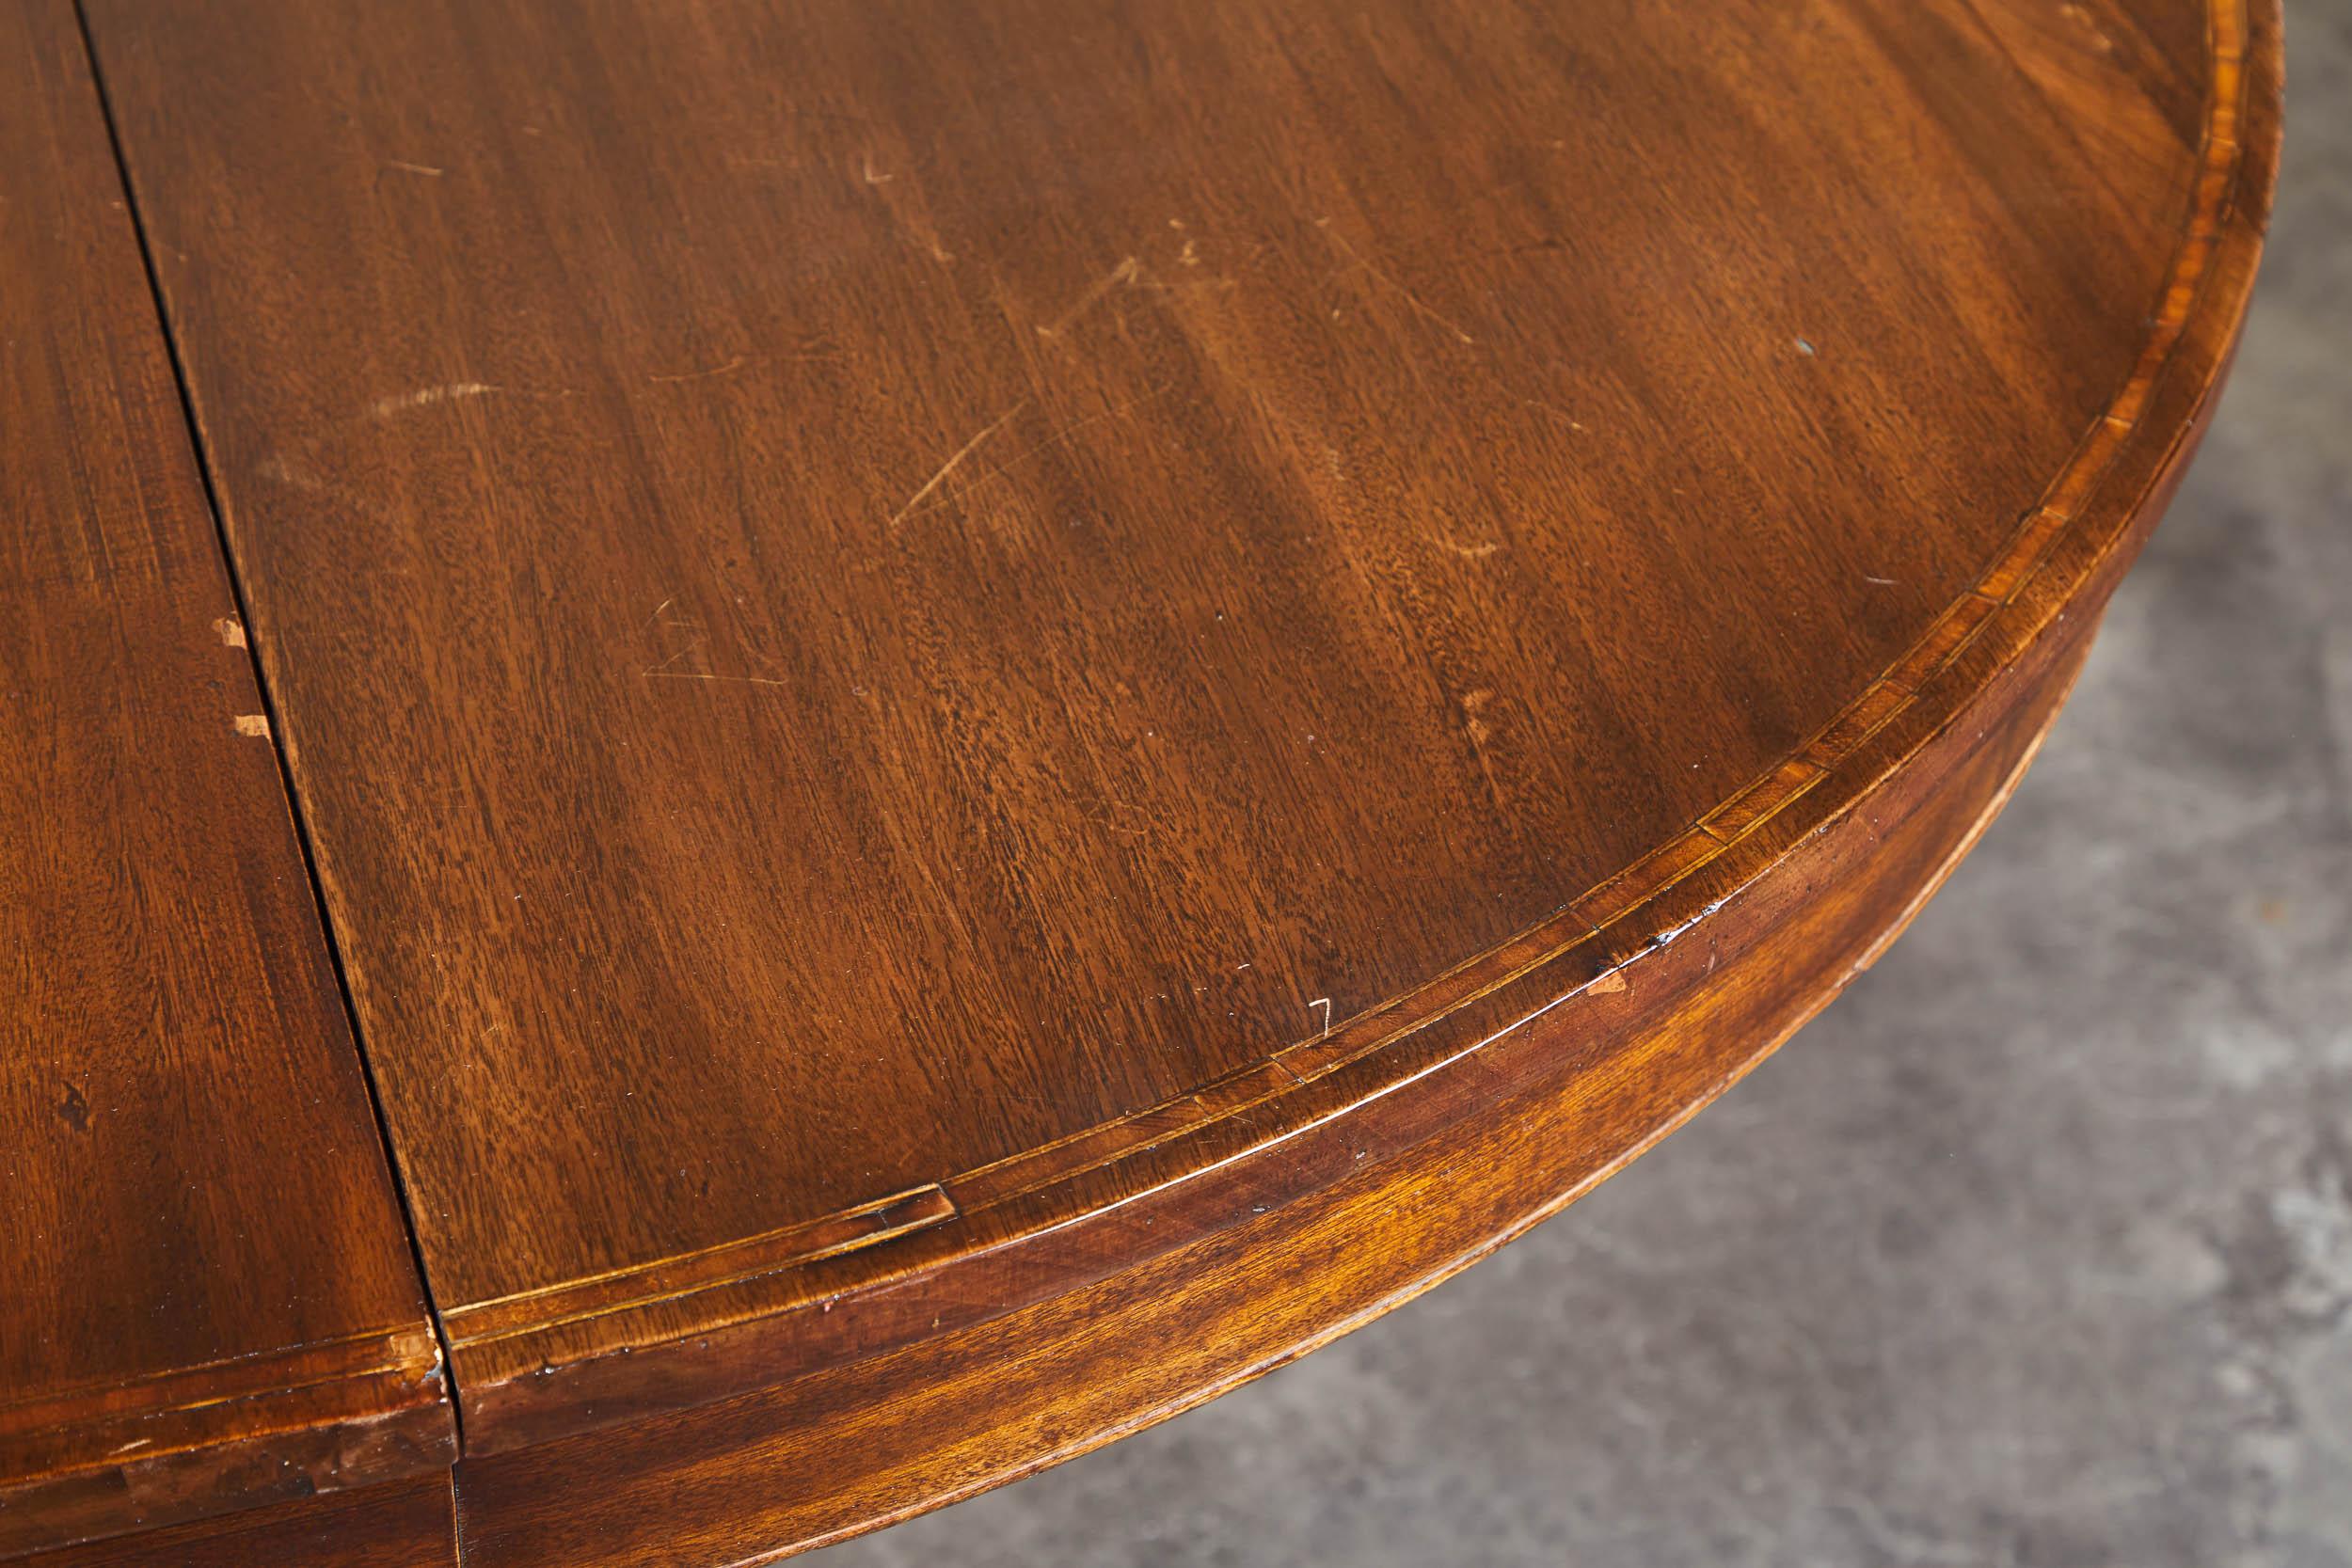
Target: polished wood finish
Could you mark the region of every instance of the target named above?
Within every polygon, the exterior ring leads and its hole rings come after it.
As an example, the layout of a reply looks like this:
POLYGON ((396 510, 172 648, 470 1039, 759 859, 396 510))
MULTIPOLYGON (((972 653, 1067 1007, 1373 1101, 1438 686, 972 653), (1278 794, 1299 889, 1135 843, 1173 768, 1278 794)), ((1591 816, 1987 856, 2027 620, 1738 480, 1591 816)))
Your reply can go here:
POLYGON ((293 1568, 452 1568, 458 1560, 451 1478, 445 1470, 406 1481, 327 1492, 315 1497, 20 1559, 13 1568, 254 1568, 266 1564, 286 1564, 293 1568))
POLYGON ((1727 931, 1662 951, 1613 990, 1597 989, 1361 1114, 1328 1120, 1242 1164, 1220 1188, 1162 1188, 1127 1219, 1131 1232, 1182 1236, 1172 1250, 1133 1244, 1145 1262, 1008 1316, 969 1323, 885 1356, 828 1368, 752 1397, 468 1463, 458 1472, 469 1563, 485 1568, 702 1565, 822 1544, 1015 1478, 1186 1408, 1288 1361, 1445 1278, 1589 1190, 1729 1085, 1867 965, 1999 810, 2077 669, 2088 640, 2077 635, 2041 651, 2029 678, 2008 681, 1917 773, 1794 851, 1727 931))
POLYGON ((445 1470, 454 1448, 439 1358, 333 973, 77 24, 63 0, 0 6, 0 577, 8 605, 0 624, 0 1556, 370 1480, 445 1470))
POLYGON ((1794 7, 1072 0, 561 7, 539 0, 88 5, 97 56, 449 1353, 466 1438, 454 1483, 468 1562, 737 1561, 862 1528, 1007 1478, 1197 1402, 1421 1289, 1574 1196, 1722 1090, 1889 941, 1999 803, 2209 415, 2257 262, 2277 142, 2278 23, 2267 3, 1809 0, 1794 7))

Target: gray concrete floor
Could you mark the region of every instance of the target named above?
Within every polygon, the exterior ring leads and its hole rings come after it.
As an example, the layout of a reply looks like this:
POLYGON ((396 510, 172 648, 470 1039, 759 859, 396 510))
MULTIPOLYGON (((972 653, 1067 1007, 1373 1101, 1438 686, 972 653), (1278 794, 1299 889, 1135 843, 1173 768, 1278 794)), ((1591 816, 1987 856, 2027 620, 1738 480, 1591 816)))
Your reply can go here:
POLYGON ((806 1560, 824 1568, 1032 1565, 1499 1565, 2095 1568, 2352 1568, 2352 0, 2289 1, 2289 142, 2265 273, 2230 392, 2185 488, 2116 604, 2077 694, 2006 816, 1887 959, 1755 1077, 1594 1196, 1449 1285, 1299 1364, 1184 1418, 1019 1485, 806 1560))

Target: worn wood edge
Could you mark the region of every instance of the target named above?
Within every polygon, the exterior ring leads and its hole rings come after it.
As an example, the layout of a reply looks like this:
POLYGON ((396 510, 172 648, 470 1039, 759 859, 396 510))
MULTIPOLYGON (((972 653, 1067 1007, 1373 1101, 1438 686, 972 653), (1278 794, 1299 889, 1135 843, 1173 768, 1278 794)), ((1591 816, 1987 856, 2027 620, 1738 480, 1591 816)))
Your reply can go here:
POLYGON ((317 1346, 150 1381, 109 1397, 101 1392, 34 1407, 60 1421, 10 1441, 8 1456, 25 1466, 0 1484, 0 1560, 250 1511, 337 1490, 401 1481, 448 1469, 457 1459, 456 1431, 437 1341, 429 1334, 405 1331, 376 1341, 338 1341, 322 1354, 317 1346), (392 1349, 394 1360, 353 1369, 350 1351, 392 1349))
POLYGON ((1338 1070, 1399 1049, 1399 1085, 1424 1071, 1428 1033, 1500 992, 1548 978, 1553 1006, 1595 988, 1606 992, 1648 948, 1683 936, 1778 864, 1801 840, 1850 813, 1949 723, 1990 673, 2016 661, 2079 601, 2178 470, 2236 336, 2260 249, 2276 158, 2279 38, 2274 0, 2215 0, 2209 10, 2210 89, 2189 209, 2143 349, 2130 375, 1998 555, 1922 637, 1833 721, 1672 842, 1587 892, 1561 914, 1401 995, 1165 1103, 914 1190, 772 1234, 442 1312, 473 1451, 489 1452, 644 1413, 642 1404, 599 1411, 598 1386, 636 1381, 667 1385, 656 1408, 723 1399, 744 1385, 652 1369, 666 1354, 907 1275, 1020 1243, 1084 1217, 1087 1208, 1053 1210, 1053 1188, 1121 1166, 1149 1185, 1198 1177, 1244 1152, 1202 1134, 1247 1120, 1277 1141, 1295 1132, 1281 1104, 1338 1070), (906 1224, 862 1224, 862 1215, 920 1197, 906 1224), (1188 1139, 1204 1156, 1195 1166, 1148 1171, 1188 1139), (613 1356, 634 1363, 626 1374, 580 1380, 581 1369, 613 1356), (796 1248, 803 1232, 824 1244, 796 1248))
POLYGON ((41 1552, 17 1560, 24 1568, 252 1568, 262 1564, 298 1564, 302 1568, 453 1568, 458 1561, 453 1478, 446 1470, 358 1487, 336 1490, 279 1504, 41 1552))
POLYGON ((2065 673, 2048 711, 2022 754, 1985 809, 1935 871, 1892 922, 1853 964, 1849 980, 1869 971, 1904 934, 1998 818, 2024 781, 2080 679, 2089 651, 2088 643, 2065 673))
POLYGON ((1842 831, 1810 836, 1764 898, 1781 915, 1733 938, 1719 976, 1713 949, 1684 943, 1649 967, 1664 1003, 1645 1010, 1620 992, 1599 1042, 1552 1018, 1498 1043, 1534 1071, 1478 1073, 1478 1055, 1453 1065, 1474 1075, 1448 1112, 1440 1096, 1390 1096, 1362 1128, 1333 1117, 1287 1148, 1262 1148, 1237 1165, 1234 1191, 1191 1182, 1154 1194, 1163 1226, 1222 1211, 1161 1255, 1010 1312, 960 1323, 878 1357, 833 1365, 733 1400, 461 1464, 457 1472, 461 1529, 474 1568, 763 1562, 839 1541, 1015 1480, 1190 1409, 1357 1328, 1449 1277, 1591 1191, 1745 1075, 1851 980, 1928 891, 1950 872, 2012 790, 2088 652, 2091 618, 2080 617, 2065 637, 2047 640, 1938 750, 1932 780, 1914 775, 1842 831), (1298 1202, 1279 1202, 1295 1169, 1318 1175, 1298 1202), (1468 1209, 1430 1198, 1468 1188, 1481 1195, 1468 1209), (1818 882, 1842 890, 1829 900, 1808 896, 1818 882))
POLYGON ((0 1441, 29 1446, 54 1434, 95 1428, 106 1423, 145 1420, 342 1382, 396 1373, 421 1383, 438 1371, 439 1346, 430 1328, 421 1325, 366 1331, 158 1372, 135 1379, 94 1383, 0 1403, 0 1441))

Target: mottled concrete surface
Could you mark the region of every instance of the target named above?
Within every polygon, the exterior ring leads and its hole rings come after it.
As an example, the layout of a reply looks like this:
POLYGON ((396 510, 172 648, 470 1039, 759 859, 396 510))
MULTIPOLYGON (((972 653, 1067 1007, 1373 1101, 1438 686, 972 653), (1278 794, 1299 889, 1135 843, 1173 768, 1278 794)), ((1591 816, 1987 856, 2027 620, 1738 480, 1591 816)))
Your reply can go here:
POLYGON ((2118 601, 2075 698, 2007 815, 1889 958, 1773 1062, 1600 1193, 1467 1275, 1331 1348, 1201 1410, 1023 1484, 807 1560, 829 1568, 934 1565, 1695 1565, 2352 1568, 2352 0, 2289 4, 2290 140, 2265 275, 2230 393, 2187 485, 2118 601))

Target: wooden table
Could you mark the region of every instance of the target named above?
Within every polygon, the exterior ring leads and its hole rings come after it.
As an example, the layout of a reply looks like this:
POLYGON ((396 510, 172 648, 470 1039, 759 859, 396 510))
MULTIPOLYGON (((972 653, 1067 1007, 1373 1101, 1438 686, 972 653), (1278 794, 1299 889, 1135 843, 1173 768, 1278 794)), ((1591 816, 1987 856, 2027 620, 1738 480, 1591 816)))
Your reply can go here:
POLYGON ((1870 963, 1980 832, 2024 768, 2211 411, 2255 272, 2279 141, 2280 27, 2273 0, 26 0, 0 8, 0 1557, 61 1565, 743 1563, 892 1521, 1074 1454, 1225 1390, 1398 1304, 1577 1197, 1720 1093, 1870 963))

